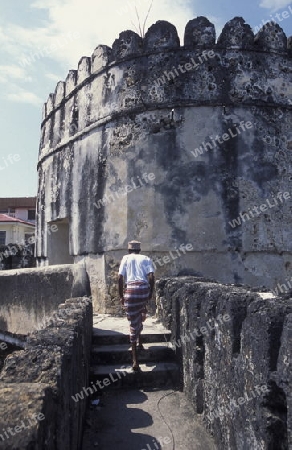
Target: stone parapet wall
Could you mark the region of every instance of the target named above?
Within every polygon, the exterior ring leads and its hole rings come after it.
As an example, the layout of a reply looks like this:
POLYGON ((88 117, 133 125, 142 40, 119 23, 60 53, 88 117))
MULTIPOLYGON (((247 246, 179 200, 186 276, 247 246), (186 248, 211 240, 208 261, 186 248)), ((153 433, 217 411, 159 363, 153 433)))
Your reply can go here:
POLYGON ((194 277, 162 278, 157 284, 158 313, 161 320, 172 332, 172 341, 183 367, 184 392, 192 403, 197 414, 201 415, 206 426, 214 436, 220 450, 244 450, 248 448, 266 450, 274 448, 285 450, 292 448, 292 407, 291 384, 292 379, 291 362, 292 336, 292 301, 289 295, 276 297, 250 289, 233 285, 224 285, 194 277))
POLYGON ((20 269, 0 272, 0 290, 1 294, 0 307, 0 330, 25 335, 42 326, 46 318, 52 314, 57 309, 58 305, 62 303, 68 298, 90 295, 90 288, 87 273, 82 265, 62 265, 58 266, 45 267, 34 269, 20 269))
POLYGON ((88 386, 93 317, 91 299, 84 297, 68 299, 64 304, 59 305, 58 309, 45 328, 33 333, 28 336, 25 350, 16 351, 7 357, 0 378, 0 448, 7 449, 30 449, 78 450, 81 444, 86 405, 86 400, 74 402, 71 396, 81 391, 88 386))
POLYGON ((0 423, 0 450, 44 450, 55 450, 56 424, 55 416, 56 414, 56 405, 52 391, 48 385, 35 383, 11 383, 0 383, 0 412, 1 416, 0 423))

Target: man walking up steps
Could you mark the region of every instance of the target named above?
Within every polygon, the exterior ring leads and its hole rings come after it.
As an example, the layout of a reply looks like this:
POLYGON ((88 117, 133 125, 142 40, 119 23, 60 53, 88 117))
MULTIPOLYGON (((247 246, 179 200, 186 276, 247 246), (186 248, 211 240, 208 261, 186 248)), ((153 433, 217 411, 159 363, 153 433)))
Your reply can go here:
POLYGON ((127 318, 130 323, 130 341, 132 345, 133 370, 138 372, 139 366, 137 356, 137 342, 141 350, 142 348, 141 333, 143 329, 143 322, 146 318, 146 303, 152 298, 154 285, 154 269, 152 261, 149 257, 140 254, 142 244, 138 241, 132 241, 128 243, 128 255, 124 256, 121 262, 119 270, 119 281, 118 279, 120 301, 126 310, 127 318), (124 284, 126 285, 124 291, 124 284))

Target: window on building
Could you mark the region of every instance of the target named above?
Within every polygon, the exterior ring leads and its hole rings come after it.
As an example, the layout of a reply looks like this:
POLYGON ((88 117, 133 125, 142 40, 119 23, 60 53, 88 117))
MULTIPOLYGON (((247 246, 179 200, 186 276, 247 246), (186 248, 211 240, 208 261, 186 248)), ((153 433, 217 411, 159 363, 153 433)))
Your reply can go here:
POLYGON ((0 209, 0 214, 6 214, 12 217, 15 217, 15 209, 7 208, 9 209, 0 209))
POLYGON ((0 231, 0 245, 5 245, 6 243, 6 231, 0 231))
POLYGON ((35 220, 36 215, 36 211, 34 210, 28 210, 28 220, 35 220))

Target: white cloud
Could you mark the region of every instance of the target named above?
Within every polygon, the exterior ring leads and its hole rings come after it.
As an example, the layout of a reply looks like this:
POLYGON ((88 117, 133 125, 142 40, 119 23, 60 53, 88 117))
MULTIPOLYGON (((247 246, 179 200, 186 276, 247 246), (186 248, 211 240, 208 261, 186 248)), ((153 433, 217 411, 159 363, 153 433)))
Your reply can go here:
MULTIPOLYGON (((41 103, 38 96, 26 90, 22 83, 36 79, 45 87, 44 78, 57 82, 61 79, 54 73, 62 73, 64 80, 69 69, 76 69, 81 56, 90 56, 99 44, 111 46, 122 31, 130 29, 135 30, 133 23, 137 24, 138 22, 133 5, 137 5, 138 12, 142 23, 144 22, 151 0, 90 0, 31 0, 30 7, 37 13, 37 9, 43 9, 45 14, 45 20, 36 22, 37 26, 31 25, 27 27, 12 23, 0 22, 0 43, 3 54, 8 61, 7 66, 0 66, 0 82, 7 82, 6 97, 13 101, 20 101, 35 104, 41 103), (17 79, 18 85, 18 92, 10 91, 9 78, 17 79)), ((153 4, 146 26, 146 30, 158 20, 167 20, 176 26, 183 45, 184 30, 188 21, 193 18, 194 0, 154 0, 153 4)))
POLYGON ((45 74, 46 78, 48 78, 49 79, 57 82, 61 80, 61 77, 55 74, 51 73, 47 73, 45 74))
POLYGON ((259 6, 263 8, 270 9, 272 9, 272 11, 275 11, 279 9, 283 8, 291 3, 291 0, 262 0, 259 6))
MULTIPOLYGON (((36 0, 31 7, 48 9, 49 27, 45 30, 35 30, 36 35, 32 40, 39 43, 39 46, 44 45, 43 39, 57 41, 60 36, 79 32, 80 38, 68 43, 65 51, 60 48, 55 49, 50 57, 75 69, 79 60, 82 56, 90 56, 99 43, 111 46, 121 31, 129 29, 136 30, 133 24, 139 24, 133 7, 136 3, 142 24, 144 22, 151 0, 128 0, 124 2, 120 0, 80 0, 45 0, 36 0)), ((183 37, 185 25, 192 16, 192 8, 193 2, 189 0, 155 0, 146 25, 146 29, 158 20, 167 20, 176 26, 181 37, 183 37)))
POLYGON ((12 78, 15 79, 19 79, 28 81, 32 80, 27 76, 25 71, 21 68, 15 65, 0 65, 0 82, 4 82, 8 81, 12 78))
MULTIPOLYGON (((136 30, 133 24, 139 25, 133 6, 136 4, 142 24, 144 22, 151 0, 110 0, 106 1, 102 0, 36 0, 29 5, 33 9, 44 9, 47 13, 47 19, 43 22, 44 26, 30 27, 26 27, 10 23, 3 23, 0 27, 0 44, 3 52, 9 55, 11 61, 30 72, 37 71, 39 67, 49 59, 49 64, 56 63, 64 71, 77 68, 78 62, 82 56, 90 56, 99 44, 111 46, 121 32, 128 29, 136 30)), ((154 0, 153 5, 146 25, 146 29, 158 20, 166 20, 174 24, 177 28, 182 42, 186 23, 193 17, 193 0, 154 0)))
POLYGON ((43 101, 34 93, 26 90, 17 85, 15 85, 11 83, 9 86, 9 91, 6 95, 5 93, 5 98, 10 101, 20 103, 25 103, 33 105, 38 107, 38 108, 42 105, 43 101))

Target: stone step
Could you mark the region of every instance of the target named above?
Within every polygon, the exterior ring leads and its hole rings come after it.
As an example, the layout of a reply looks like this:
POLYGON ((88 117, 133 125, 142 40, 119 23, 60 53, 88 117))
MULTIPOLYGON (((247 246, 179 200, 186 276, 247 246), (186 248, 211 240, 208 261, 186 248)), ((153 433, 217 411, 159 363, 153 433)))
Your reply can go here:
MULTIPOLYGON (((129 335, 112 332, 106 331, 108 332, 103 333, 98 330, 93 330, 92 343, 94 345, 118 345, 129 344, 129 335)), ((143 343, 149 343, 170 342, 170 332, 162 335, 160 333, 152 334, 146 334, 142 331, 143 343)))
MULTIPOLYGON (((125 344, 129 344, 129 323, 125 317, 116 317, 106 314, 94 315, 93 324, 93 345, 106 345, 125 344)), ((158 322, 154 317, 148 317, 143 325, 143 330, 142 334, 143 338, 143 343, 166 342, 170 341, 170 331, 164 328, 162 324, 158 322)))
POLYGON ((91 366, 90 381, 101 391, 107 388, 112 388, 121 389, 127 387, 149 387, 162 388, 178 387, 180 377, 178 364, 171 362, 163 362, 157 363, 150 362, 140 364, 140 372, 133 372, 130 364, 120 365, 97 365, 91 366))
POLYGON ((154 317, 148 317, 144 323, 142 335, 144 350, 138 351, 138 358, 140 365, 141 371, 135 372, 131 371, 132 361, 131 346, 129 340, 129 323, 125 317, 117 317, 105 314, 94 315, 93 326, 93 342, 91 356, 91 368, 90 379, 93 386, 97 386, 100 391, 109 388, 142 387, 169 388, 178 387, 180 376, 178 365, 174 362, 175 354, 169 341, 171 333, 166 329, 154 317))
MULTIPOLYGON (((130 344, 118 344, 114 345, 93 345, 91 352, 91 364, 115 364, 120 363, 122 364, 131 363, 132 359, 131 346, 130 344)), ((139 361, 144 362, 160 362, 173 361, 175 356, 175 355, 170 343, 166 342, 149 342, 143 344, 145 350, 137 350, 139 361)))

